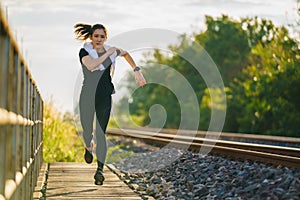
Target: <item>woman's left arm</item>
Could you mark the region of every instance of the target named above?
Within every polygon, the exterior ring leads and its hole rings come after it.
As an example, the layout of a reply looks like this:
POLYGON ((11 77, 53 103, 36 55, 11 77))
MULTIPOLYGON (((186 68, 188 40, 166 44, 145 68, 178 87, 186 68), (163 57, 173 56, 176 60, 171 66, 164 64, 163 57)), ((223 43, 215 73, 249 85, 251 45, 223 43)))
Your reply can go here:
POLYGON ((120 52, 119 56, 123 56, 130 66, 131 66, 134 71, 135 75, 135 80, 138 85, 139 83, 142 88, 146 83, 146 81, 144 77, 143 76, 142 72, 141 72, 139 67, 137 66, 135 62, 131 56, 128 52, 118 48, 120 51, 120 52))

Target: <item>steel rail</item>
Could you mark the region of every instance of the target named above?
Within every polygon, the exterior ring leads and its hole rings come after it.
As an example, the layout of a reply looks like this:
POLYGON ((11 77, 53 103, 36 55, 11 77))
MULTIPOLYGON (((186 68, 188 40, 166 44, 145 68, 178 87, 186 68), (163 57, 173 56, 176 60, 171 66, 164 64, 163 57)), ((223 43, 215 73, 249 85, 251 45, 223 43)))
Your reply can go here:
MULTIPOLYGON (((300 138, 281 136, 261 135, 257 134, 237 133, 221 132, 223 133, 217 132, 199 131, 199 130, 195 132, 194 130, 180 130, 180 134, 183 135, 190 135, 202 138, 204 137, 208 137, 217 138, 225 140, 249 140, 266 142, 281 143, 295 145, 299 145, 300 147, 300 138)), ((147 128, 143 128, 143 130, 152 132, 156 132, 172 134, 178 134, 178 129, 163 129, 147 128)))

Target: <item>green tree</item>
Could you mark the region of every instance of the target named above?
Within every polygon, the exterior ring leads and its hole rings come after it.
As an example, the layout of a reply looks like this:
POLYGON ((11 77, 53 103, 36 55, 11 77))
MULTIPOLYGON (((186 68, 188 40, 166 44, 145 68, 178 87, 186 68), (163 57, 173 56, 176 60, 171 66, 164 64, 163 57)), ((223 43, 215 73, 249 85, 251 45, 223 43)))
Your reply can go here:
POLYGON ((232 107, 239 111, 236 117, 239 125, 238 132, 262 133, 300 137, 299 127, 300 119, 300 98, 299 94, 300 82, 300 53, 297 41, 290 37, 286 28, 282 27, 275 27, 271 21, 267 20, 262 20, 256 19, 244 19, 242 23, 247 23, 247 29, 252 49, 249 55, 249 67, 243 70, 242 75, 235 79, 231 87, 232 99, 228 102, 232 102, 232 107))

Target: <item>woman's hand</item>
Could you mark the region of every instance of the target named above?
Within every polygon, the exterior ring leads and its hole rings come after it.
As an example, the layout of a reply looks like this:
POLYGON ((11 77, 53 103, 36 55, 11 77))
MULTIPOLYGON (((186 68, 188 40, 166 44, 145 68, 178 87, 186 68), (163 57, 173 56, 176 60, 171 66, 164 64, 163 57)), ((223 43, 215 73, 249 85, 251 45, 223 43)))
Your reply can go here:
POLYGON ((107 51, 107 52, 109 56, 113 54, 117 49, 118 51, 118 48, 114 47, 110 47, 107 51))
POLYGON ((135 74, 135 79, 136 83, 140 85, 142 88, 146 83, 146 82, 145 78, 144 78, 142 73, 140 71, 136 71, 135 74))

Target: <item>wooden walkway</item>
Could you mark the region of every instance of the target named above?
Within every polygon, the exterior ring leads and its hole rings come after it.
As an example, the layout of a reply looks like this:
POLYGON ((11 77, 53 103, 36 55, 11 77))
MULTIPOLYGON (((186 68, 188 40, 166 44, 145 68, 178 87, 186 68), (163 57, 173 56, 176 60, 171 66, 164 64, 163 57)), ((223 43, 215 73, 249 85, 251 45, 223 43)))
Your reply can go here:
POLYGON ((84 163, 62 163, 50 163, 48 175, 46 194, 46 199, 53 199, 57 200, 62 199, 85 199, 83 200, 95 199, 99 200, 104 199, 108 200, 111 199, 117 200, 118 199, 126 199, 130 200, 141 199, 141 197, 129 188, 124 182, 119 179, 117 175, 112 172, 106 167, 104 169, 104 173, 105 179, 104 184, 100 186, 94 184, 94 178, 93 178, 96 168, 96 162, 89 165, 84 163))

